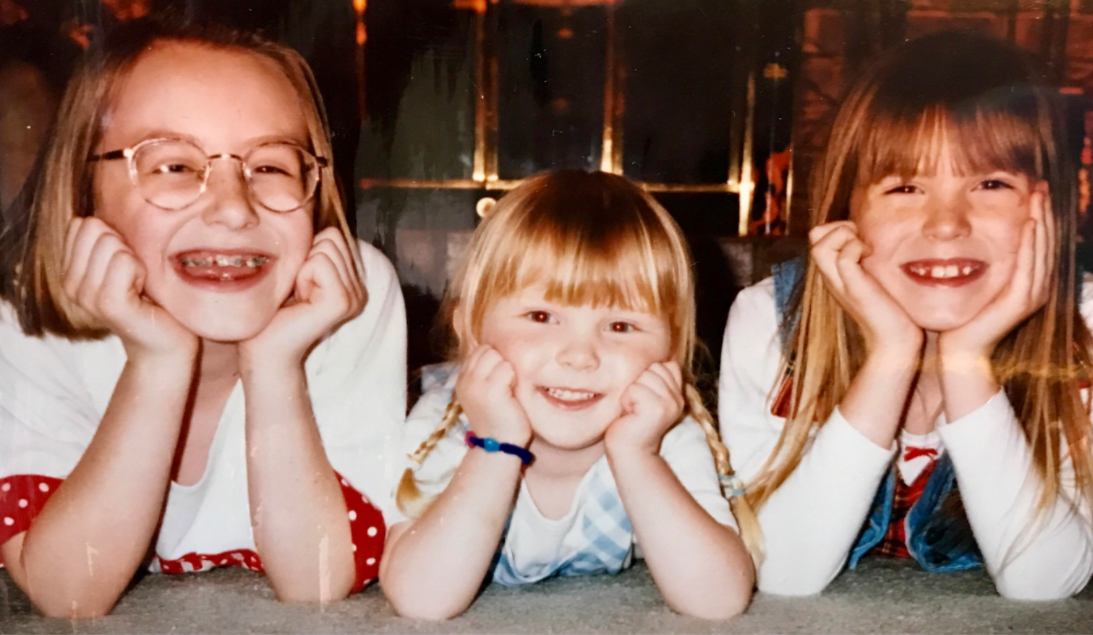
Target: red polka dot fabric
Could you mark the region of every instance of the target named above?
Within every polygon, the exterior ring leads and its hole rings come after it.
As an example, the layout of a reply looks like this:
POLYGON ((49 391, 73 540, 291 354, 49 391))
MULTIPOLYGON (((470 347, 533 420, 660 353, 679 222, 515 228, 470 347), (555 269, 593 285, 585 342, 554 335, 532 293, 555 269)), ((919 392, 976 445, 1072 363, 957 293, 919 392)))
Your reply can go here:
MULTIPOLYGON (((357 592, 378 578, 379 563, 383 550, 386 528, 381 512, 360 493, 354 489, 342 475, 336 473, 348 512, 356 574, 353 592, 357 592)), ((27 530, 54 491, 58 488, 63 480, 39 475, 17 475, 0 480, 0 544, 27 530)), ((221 566, 238 566, 257 572, 263 572, 261 560, 255 550, 239 549, 214 554, 192 553, 170 560, 157 556, 159 567, 163 573, 176 574, 207 570, 221 566)))
MULTIPOLYGON (((38 475, 15 475, 0 480, 0 546, 13 537, 27 530, 53 493, 62 483, 61 479, 38 475)), ((4 564, 0 557, 0 565, 4 564)))
POLYGON ((205 554, 189 553, 177 559, 169 560, 157 556, 157 561, 162 572, 168 574, 177 574, 208 570, 219 566, 238 566, 257 572, 263 572, 261 561, 257 553, 248 549, 242 549, 223 552, 218 554, 205 554))
POLYGON ((342 475, 337 474, 348 512, 349 518, 356 575, 353 593, 358 592, 378 578, 379 564, 384 545, 386 527, 381 512, 366 499, 363 495, 356 491, 342 475))

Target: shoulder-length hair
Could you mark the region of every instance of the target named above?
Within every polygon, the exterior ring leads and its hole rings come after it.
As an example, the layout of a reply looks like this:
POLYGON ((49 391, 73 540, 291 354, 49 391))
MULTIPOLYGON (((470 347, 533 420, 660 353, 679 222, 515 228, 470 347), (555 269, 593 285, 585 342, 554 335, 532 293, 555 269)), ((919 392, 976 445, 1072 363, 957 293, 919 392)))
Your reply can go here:
MULTIPOLYGON (((496 302, 535 284, 544 285, 546 300, 567 305, 611 306, 659 315, 669 326, 671 337, 670 359, 682 366, 685 383, 686 412, 702 425, 719 474, 727 480, 733 474, 728 453, 694 383, 693 356, 697 345, 692 259, 683 233, 667 211, 651 196, 621 176, 601 172, 559 171, 530 178, 495 204, 474 233, 446 297, 443 312, 455 341, 451 353, 459 360, 477 348, 484 316, 496 302)), ((755 558, 760 558, 758 523, 741 496, 730 500, 746 544, 755 558)), ((437 430, 410 456, 419 465, 456 422, 461 410, 454 398, 437 430)), ((425 504, 415 484, 412 470, 407 470, 398 492, 398 504, 413 517, 421 513, 425 504)))
MULTIPOLYGON (((992 355, 993 369, 1021 424, 1033 456, 1034 468, 1043 485, 1038 509, 1044 510, 1059 496, 1063 441, 1069 446, 1080 495, 1093 502, 1093 461, 1089 452, 1089 405, 1082 399, 1080 382, 1089 377, 1093 339, 1077 308, 1080 280, 1076 263, 1077 208, 1076 183, 1071 159, 1067 155, 1066 129, 1059 96, 1024 52, 1002 41, 966 33, 944 33, 918 39, 889 52, 854 84, 837 112, 825 151, 814 170, 809 197, 812 226, 849 218, 852 191, 893 174, 908 176, 934 170, 941 143, 947 143, 957 170, 965 175, 1003 169, 1048 182, 1056 230, 1056 255, 1050 298, 1046 305, 1011 331, 997 346, 992 355)), ((783 355, 784 372, 793 380, 789 413, 778 445, 749 488, 749 500, 760 507, 798 465, 811 432, 823 424, 843 398, 865 358, 864 342, 857 326, 829 292, 818 269, 811 262, 796 289, 784 325, 789 334, 783 355)))
MULTIPOLYGON (((162 42, 182 42, 261 56, 275 63, 295 89, 307 126, 311 151, 320 157, 332 158, 329 128, 321 97, 311 69, 297 52, 256 35, 212 24, 191 23, 170 16, 137 20, 117 27, 90 50, 66 89, 54 128, 21 199, 15 207, 13 221, 0 242, 0 296, 12 304, 24 333, 35 336, 48 333, 74 339, 99 339, 108 333, 89 316, 66 297, 62 287, 62 264, 65 234, 72 218, 93 216, 94 164, 87 160, 101 140, 106 115, 122 83, 145 52, 162 42)), ((339 227, 355 255, 356 251, 345 217, 344 207, 330 160, 321 170, 319 186, 313 199, 315 231, 328 227, 339 227)))

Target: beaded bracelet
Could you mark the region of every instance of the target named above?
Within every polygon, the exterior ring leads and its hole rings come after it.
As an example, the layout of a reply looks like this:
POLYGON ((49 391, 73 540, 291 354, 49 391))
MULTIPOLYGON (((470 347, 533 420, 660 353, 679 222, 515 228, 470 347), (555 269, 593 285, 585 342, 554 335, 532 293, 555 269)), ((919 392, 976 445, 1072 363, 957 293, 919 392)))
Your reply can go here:
POLYGON ((468 431, 465 437, 465 441, 468 447, 478 447, 490 453, 498 452, 512 455, 518 457, 524 465, 529 465, 534 458, 532 453, 523 447, 507 443, 499 442, 495 439, 489 437, 485 438, 481 438, 468 431))

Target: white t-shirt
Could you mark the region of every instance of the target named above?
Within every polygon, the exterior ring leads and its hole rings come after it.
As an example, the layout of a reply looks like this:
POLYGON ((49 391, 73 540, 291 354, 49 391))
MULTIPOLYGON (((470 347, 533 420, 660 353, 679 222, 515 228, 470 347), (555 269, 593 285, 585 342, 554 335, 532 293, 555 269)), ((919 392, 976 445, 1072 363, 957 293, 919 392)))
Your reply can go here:
MULTIPOLYGON (((590 492, 600 486, 608 486, 617 497, 617 489, 605 455, 598 460, 580 482, 568 511, 562 519, 550 519, 541 514, 522 480, 500 554, 511 564, 521 582, 530 582, 556 574, 561 563, 568 563, 590 549, 585 528, 586 522, 598 523, 603 519, 591 517, 600 509, 590 501, 590 492)), ((721 491, 711 452, 700 424, 688 417, 666 433, 661 443, 660 454, 684 487, 717 523, 737 529, 737 524, 721 491)), ((470 426, 464 416, 436 446, 414 474, 422 495, 432 497, 440 494, 450 481, 468 450, 464 437, 470 426)), ((436 383, 424 382, 425 393, 412 410, 406 423, 405 448, 409 454, 438 426, 449 403, 458 374, 454 367, 446 367, 434 374, 441 378, 436 383)))
MULTIPOLYGON (((391 514, 405 404, 406 325, 401 291, 393 268, 379 250, 360 242, 368 301, 362 313, 315 346, 304 365, 313 412, 329 461, 343 479, 343 485, 363 495, 386 516, 391 514)), ((16 500, 10 496, 23 476, 37 479, 35 488, 45 492, 71 472, 89 445, 109 403, 127 358, 120 340, 113 336, 97 341, 75 342, 49 335, 40 338, 24 336, 9 304, 0 305, 0 484, 0 521, 12 529, 14 515, 26 511, 25 497, 16 500)), ((245 418, 243 386, 238 382, 227 401, 210 448, 206 471, 196 484, 185 486, 171 482, 151 568, 167 560, 186 570, 210 568, 234 559, 245 565, 257 564, 249 512, 245 452, 245 418)), ((382 527, 366 527, 363 535, 382 538, 382 527)), ((346 494, 352 517, 353 501, 346 494)))
MULTIPOLYGON (((1064 497, 1049 509, 1043 524, 1028 532, 1040 491, 1033 473, 1031 454, 1018 419, 1002 390, 981 407, 951 424, 941 415, 937 426, 938 452, 946 452, 952 460, 965 510, 986 566, 1002 596, 1025 599, 1064 598, 1081 590, 1093 574, 1093 522, 1085 501, 1076 501, 1072 461, 1065 460, 1059 472, 1064 497)), ((758 572, 758 587, 765 592, 795 595, 818 593, 843 569, 897 448, 880 448, 851 426, 837 409, 811 439, 796 469, 757 512, 764 536, 766 557, 758 572)), ((740 292, 729 314, 723 346, 719 398, 721 432, 736 471, 747 482, 754 478, 776 447, 785 420, 771 412, 774 393, 780 385, 781 349, 773 277, 740 292)), ((1093 280, 1086 276, 1080 312, 1088 323, 1093 322, 1093 280)), ((908 461, 908 471, 918 466, 908 461)))

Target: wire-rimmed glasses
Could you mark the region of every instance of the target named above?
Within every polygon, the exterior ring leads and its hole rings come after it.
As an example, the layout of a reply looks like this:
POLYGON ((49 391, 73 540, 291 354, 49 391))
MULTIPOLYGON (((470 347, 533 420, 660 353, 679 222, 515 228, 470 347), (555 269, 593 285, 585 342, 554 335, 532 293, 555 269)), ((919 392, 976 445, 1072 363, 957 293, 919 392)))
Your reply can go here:
POLYGON ((320 180, 320 170, 328 164, 327 158, 317 157, 307 150, 292 143, 276 142, 258 145, 242 156, 225 153, 210 156, 194 144, 183 139, 157 138, 144 140, 134 146, 90 156, 89 161, 126 159, 131 181, 148 203, 165 210, 179 210, 197 201, 205 191, 214 159, 232 159, 240 162, 245 180, 253 200, 267 209, 277 212, 291 212, 307 204, 314 195, 320 180))

